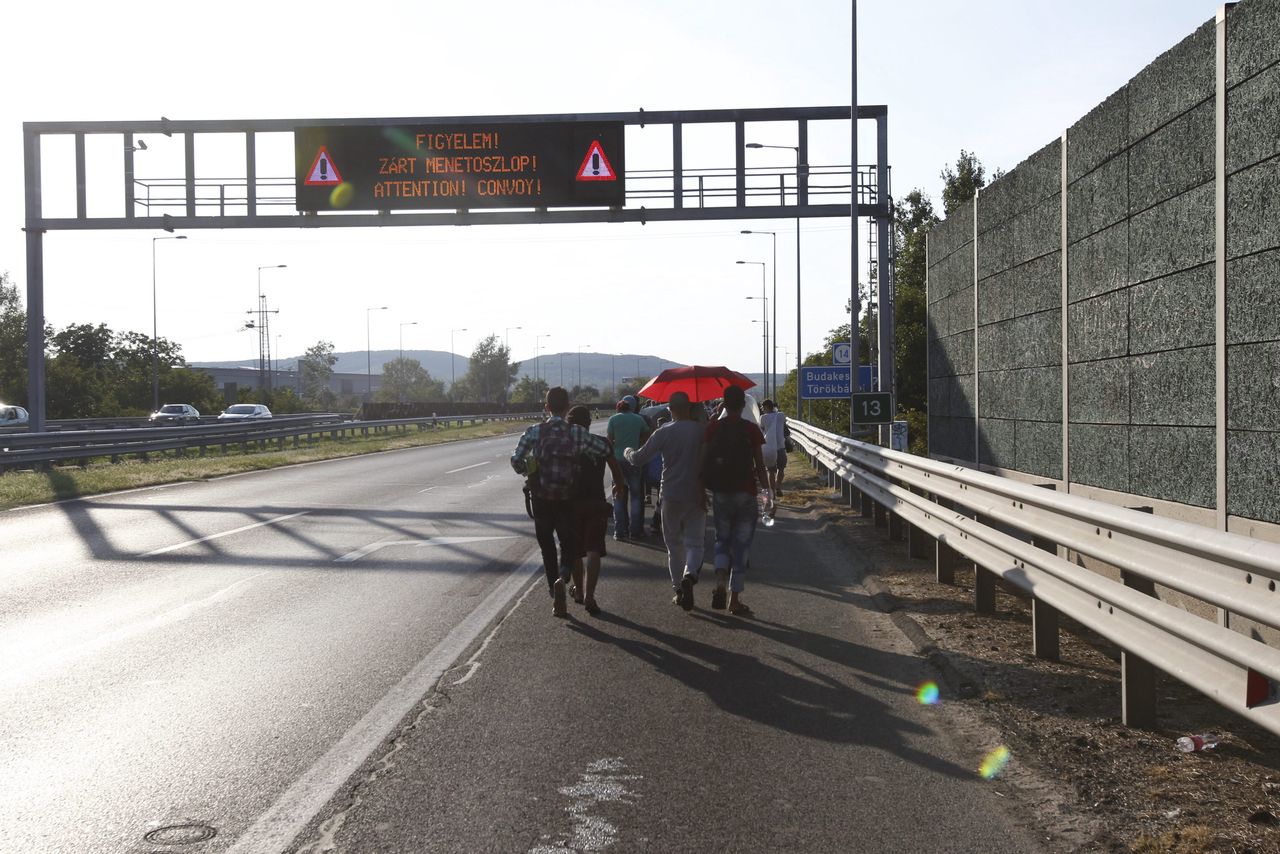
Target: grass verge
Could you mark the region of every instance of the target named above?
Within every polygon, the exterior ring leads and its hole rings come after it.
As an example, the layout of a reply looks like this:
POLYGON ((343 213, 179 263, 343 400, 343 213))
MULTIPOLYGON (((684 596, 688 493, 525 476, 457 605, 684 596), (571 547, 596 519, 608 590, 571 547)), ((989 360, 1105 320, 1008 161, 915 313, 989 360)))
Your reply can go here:
POLYGON ((312 444, 293 449, 243 452, 237 446, 228 448, 228 453, 199 457, 155 457, 149 461, 130 460, 115 464, 94 461, 86 466, 57 466, 48 471, 6 473, 0 476, 0 510, 142 487, 209 479, 226 475, 272 468, 306 462, 347 457, 384 451, 522 432, 528 424, 521 422, 495 422, 458 428, 383 434, 334 441, 326 437, 312 444))

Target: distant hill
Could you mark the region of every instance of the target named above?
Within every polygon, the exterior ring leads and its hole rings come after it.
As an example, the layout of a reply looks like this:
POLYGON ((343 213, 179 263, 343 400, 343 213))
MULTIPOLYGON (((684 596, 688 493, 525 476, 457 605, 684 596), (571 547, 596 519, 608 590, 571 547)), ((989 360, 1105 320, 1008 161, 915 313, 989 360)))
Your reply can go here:
MULTIPOLYGON (((606 354, 584 351, 579 358, 578 352, 543 354, 536 362, 532 359, 519 363, 518 376, 541 376, 553 385, 564 385, 571 388, 579 383, 579 370, 582 384, 605 390, 623 382, 625 378, 639 376, 648 379, 666 368, 683 366, 678 362, 651 355, 635 354, 606 354)), ((460 353, 452 357, 447 351, 406 349, 403 356, 418 360, 433 378, 449 383, 453 374, 460 380, 468 371, 469 359, 460 353)), ((365 351, 334 352, 338 360, 333 369, 340 373, 364 374, 370 368, 374 374, 381 374, 385 362, 396 360, 400 354, 398 350, 374 350, 367 356, 365 351)), ((257 368, 257 359, 252 360, 192 362, 195 367, 234 367, 257 368)), ((299 357, 295 355, 274 359, 280 370, 293 370, 299 357)), ((746 374, 759 384, 760 374, 746 374)))

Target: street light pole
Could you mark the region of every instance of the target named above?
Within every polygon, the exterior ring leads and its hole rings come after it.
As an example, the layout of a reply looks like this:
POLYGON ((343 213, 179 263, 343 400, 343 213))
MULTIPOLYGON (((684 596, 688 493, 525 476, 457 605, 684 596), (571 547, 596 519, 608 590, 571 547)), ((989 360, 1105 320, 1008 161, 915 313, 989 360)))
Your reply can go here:
POLYGON ((451 329, 450 347, 451 361, 451 375, 450 394, 455 395, 456 377, 456 359, 454 351, 454 336, 457 331, 468 331, 467 328, 458 328, 456 329, 451 329))
POLYGON ((368 402, 371 402, 372 389, 371 358, 371 340, 370 317, 372 311, 377 310, 388 310, 387 306, 380 307, 366 307, 366 321, 367 345, 366 349, 367 359, 367 384, 366 397, 368 402))
POLYGON ((581 390, 582 386, 582 365, 581 360, 582 350, 584 347, 588 348, 592 345, 586 344, 578 346, 578 361, 577 384, 578 389, 581 390))
POLYGON ((270 366, 268 362, 271 349, 271 340, 268 336, 268 324, 266 324, 266 306, 262 299, 262 270, 276 270, 287 268, 288 264, 268 264, 257 269, 257 372, 257 386, 261 392, 266 392, 271 386, 270 376, 266 372, 270 366))
MULTIPOLYGON (((772 325, 774 340, 776 340, 777 330, 777 233, 772 231, 762 231, 742 230, 741 234, 768 234, 772 237, 773 260, 773 285, 771 297, 773 307, 772 320, 772 325)), ((765 392, 767 397, 777 397, 776 387, 777 364, 776 359, 776 347, 773 347, 772 369, 769 376, 766 380, 765 392), (772 384, 772 395, 768 393, 772 384)))
MULTIPOLYGON (((762 293, 760 298, 763 302, 764 316, 762 350, 762 356, 764 376, 761 380, 766 383, 765 390, 766 396, 768 392, 767 379, 769 359, 768 352, 769 342, 767 309, 768 305, 766 279, 766 270, 767 264, 763 262, 745 261, 740 260, 735 263, 742 265, 761 265, 762 287, 762 293)), ((752 300, 753 297, 746 297, 752 300)))
POLYGON ((540 339, 546 337, 551 337, 550 333, 535 335, 535 392, 540 378, 540 339))
POLYGON ((399 325, 399 361, 403 364, 403 327, 411 325, 418 325, 417 320, 412 322, 401 322, 399 325))
MULTIPOLYGON (((796 419, 802 421, 801 401, 799 390, 800 371, 803 354, 801 338, 801 219, 797 214, 796 221, 796 346, 797 370, 796 419)), ((800 204, 800 193, 803 176, 808 165, 801 162, 801 146, 791 146, 765 145, 757 143, 747 143, 746 148, 776 148, 793 150, 796 156, 797 208, 800 204)), ((807 138, 802 124, 801 137, 802 143, 807 138)), ((856 197, 856 164, 853 170, 855 176, 853 182, 856 197)), ((854 239, 856 244, 856 218, 855 216, 854 239)), ((776 336, 776 300, 775 302, 775 338, 776 336)), ((854 130, 856 134, 856 108, 855 110, 854 130)), ((855 368, 851 364, 851 372, 855 368)), ((854 48, 856 54, 856 44, 854 48)))
POLYGON ((152 260, 153 282, 152 281, 153 311, 152 383, 153 399, 153 412, 159 409, 158 353, 157 289, 156 282, 156 241, 172 239, 188 239, 185 235, 169 237, 158 237, 152 238, 153 245, 152 260))
POLYGON ((515 327, 508 327, 504 329, 504 346, 506 346, 508 351, 508 359, 510 354, 509 343, 509 332, 512 330, 522 330, 523 326, 517 326, 515 327))

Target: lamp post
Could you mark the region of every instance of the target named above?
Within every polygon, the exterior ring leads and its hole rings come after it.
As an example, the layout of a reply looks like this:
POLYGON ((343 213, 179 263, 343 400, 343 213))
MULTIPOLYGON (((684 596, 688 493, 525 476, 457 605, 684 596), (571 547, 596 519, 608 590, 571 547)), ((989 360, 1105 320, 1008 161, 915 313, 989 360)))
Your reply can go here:
POLYGON ((258 296, 257 311, 257 326, 259 337, 259 352, 260 390, 264 393, 270 388, 269 363, 269 356, 270 344, 268 319, 261 287, 261 272, 265 269, 276 269, 287 268, 286 264, 257 266, 257 292, 258 296))
POLYGON ((367 399, 371 402, 372 389, 371 358, 371 342, 370 319, 371 312, 375 310, 388 310, 387 306, 379 307, 366 307, 366 322, 367 344, 366 350, 367 358, 367 399))
POLYGON ((515 330, 521 330, 524 328, 521 326, 514 327, 508 327, 504 329, 504 346, 506 346, 508 350, 508 359, 509 357, 509 332, 514 329, 515 330))
POLYGON ((413 321, 411 322, 401 322, 399 325, 399 361, 403 363, 403 329, 405 326, 418 325, 418 321, 413 321))
MULTIPOLYGON (((796 339, 797 381, 799 376, 803 351, 801 341, 801 244, 800 217, 796 216, 796 313, 797 320, 796 339)), ((800 201, 800 188, 802 176, 807 174, 807 164, 801 163, 801 146, 791 146, 767 145, 756 143, 747 143, 745 147, 756 149, 770 148, 787 149, 794 151, 796 156, 797 184, 797 208, 800 201)), ((796 417, 798 421, 802 418, 800 394, 797 394, 796 407, 796 417)), ((854 206, 856 210, 856 164, 854 170, 855 197, 854 206)), ((857 241, 856 222, 853 241, 857 241)), ((775 303, 775 322, 776 320, 776 301, 775 303)))
MULTIPOLYGON (((777 335, 777 233, 772 231, 762 231, 742 230, 741 234, 767 234, 771 236, 773 247, 773 283, 771 297, 773 307, 772 318, 772 327, 775 340, 777 335)), ((772 385, 772 396, 776 396, 776 376, 777 372, 776 357, 776 348, 774 346, 772 356, 772 367, 765 381, 765 389, 766 397, 770 396, 770 388, 772 385)))
POLYGON ((450 345, 451 363, 451 375, 450 394, 454 395, 454 388, 456 384, 456 357, 454 351, 454 337, 457 331, 468 331, 466 328, 451 329, 450 345))
POLYGON ((550 333, 535 335, 535 392, 540 378, 540 339, 546 337, 551 337, 550 333))
MULTIPOLYGON (((763 375, 762 380, 765 384, 765 392, 768 393, 767 380, 769 359, 768 354, 768 334, 767 311, 768 304, 766 282, 766 270, 767 266, 766 262, 746 261, 739 260, 735 263, 742 265, 761 265, 762 287, 761 297, 764 314, 763 338, 762 345, 763 375)), ((754 299, 754 297, 747 297, 747 299, 754 299)))
POLYGON ((158 356, 158 330, 157 307, 156 266, 156 242, 160 240, 167 240, 172 239, 176 240, 187 239, 185 235, 167 237, 158 237, 152 238, 153 246, 152 257, 153 279, 152 285, 153 297, 153 326, 152 371, 153 411, 158 411, 159 405, 158 356))
POLYGON ((589 348, 592 346, 588 344, 582 344, 578 346, 577 386, 580 392, 582 387, 582 370, 581 357, 583 348, 589 348))

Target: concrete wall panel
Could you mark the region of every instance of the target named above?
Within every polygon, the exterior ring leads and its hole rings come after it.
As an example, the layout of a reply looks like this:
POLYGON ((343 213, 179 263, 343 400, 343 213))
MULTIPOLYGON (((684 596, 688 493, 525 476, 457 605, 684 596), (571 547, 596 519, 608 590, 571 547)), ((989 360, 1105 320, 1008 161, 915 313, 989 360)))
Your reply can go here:
POLYGON ((1131 492, 1129 481, 1128 430, 1126 426, 1072 425, 1068 438, 1071 466, 1071 481, 1121 492, 1131 492))
POLYGON ((939 338, 944 338, 973 328, 973 290, 971 285, 965 289, 957 291, 943 298, 933 305, 930 314, 934 334, 939 338))
POLYGON ((1215 324, 1214 297, 1214 269, 1212 265, 1206 265, 1138 285, 1129 290, 1130 306, 1128 321, 1130 353, 1137 354, 1213 344, 1215 324))
POLYGON ((1128 151, 1129 213, 1135 214, 1213 180, 1215 153, 1214 131, 1215 127, 1214 104, 1208 101, 1180 116, 1136 144, 1128 151))
POLYGON ((1127 291, 1120 290, 1068 305, 1068 354, 1073 361, 1087 361, 1117 357, 1128 354, 1129 295, 1127 291))
POLYGON ((970 244, 965 245, 961 251, 954 252, 942 260, 935 260, 929 271, 929 298, 931 302, 936 302, 961 290, 973 287, 973 261, 970 244))
POLYGON ((1002 468, 1016 469, 1016 421, 993 418, 982 418, 980 422, 979 444, 978 451, 980 464, 1002 468))
POLYGON ((1234 344, 1280 340, 1280 248, 1228 262, 1227 267, 1227 343, 1234 344))
POLYGON ((1272 159, 1230 176, 1227 181, 1228 209, 1227 256, 1232 259, 1262 251, 1280 247, 1280 183, 1280 159, 1272 159))
POLYGON ((1057 421, 1061 419, 1061 367, 1053 366, 981 373, 978 381, 981 418, 1019 419, 1041 421, 1057 421))
POLYGON ((1204 507, 1213 506, 1215 492, 1214 427, 1132 426, 1129 432, 1130 491, 1145 496, 1204 507))
POLYGON ((978 307, 980 323, 985 324, 1042 311, 1060 308, 1061 269, 1060 264, 1060 251, 1040 257, 992 276, 983 285, 982 299, 978 307))
MULTIPOLYGON (((1210 182, 1136 215, 1129 220, 1129 282, 1136 283, 1156 278, 1214 261, 1214 187, 1210 182)), ((1280 214, 1280 199, 1276 203, 1280 214)))
MULTIPOLYGON (((1280 65, 1267 69, 1228 93, 1227 158, 1227 171, 1232 174, 1274 156, 1280 146, 1280 65)), ((1280 42, 1280 31, 1275 35, 1280 42)))
POLYGON ((1047 311, 1015 318, 981 327, 978 333, 979 369, 995 371, 1055 365, 1061 362, 1061 328, 1060 311, 1047 311))
POLYGON ((1129 361, 1126 357, 1093 362, 1073 364, 1069 367, 1069 413, 1073 432, 1079 423, 1128 425, 1130 418, 1129 361))
POLYGON ((1128 284, 1129 226, 1127 220, 1068 247, 1068 300, 1074 302, 1121 288, 1128 284))
POLYGON ((937 263, 958 250, 973 239, 973 204, 964 204, 957 210, 951 212, 947 219, 934 226, 929 232, 929 251, 931 263, 937 263))
POLYGON ((1215 40, 1214 21, 1208 21, 1180 43, 1159 57, 1135 76, 1129 84, 1129 140, 1131 145, 1213 95, 1215 83, 1214 72, 1215 40))
POLYGON ((1233 9, 1227 20, 1228 37, 1230 47, 1227 58, 1227 82, 1230 87, 1280 61, 1280 0, 1250 0, 1233 9))
POLYGON ((1061 423, 1041 422, 1021 420, 1015 423, 1015 457, 1017 470, 1050 478, 1061 478, 1062 459, 1061 455, 1062 433, 1061 423))
POLYGON ((1227 476, 1228 512, 1235 515, 1262 520, 1280 520, 1280 489, 1276 489, 1280 480, 1280 432, 1229 431, 1227 437, 1227 451, 1229 463, 1227 476))
POLYGON ((1129 214, 1128 184, 1129 180, 1129 158, 1123 156, 1112 158, 1068 187, 1068 241, 1072 243, 1125 219, 1129 214))
MULTIPOLYGON (((1260 343, 1228 347, 1227 369, 1228 373, 1228 428, 1235 430, 1250 430, 1280 432, 1280 340, 1260 343)), ((1280 490, 1280 480, 1274 486, 1280 490)))
POLYGON ((1179 425, 1212 427, 1215 423, 1215 363, 1213 346, 1170 351, 1133 357, 1130 363, 1131 420, 1134 425, 1179 425))
POLYGON ((1118 90, 1082 118, 1068 130, 1068 155, 1067 178, 1070 185, 1111 158, 1123 152, 1128 147, 1128 86, 1118 90))

